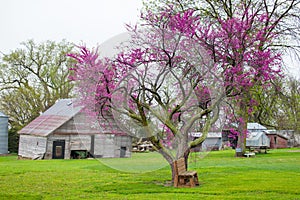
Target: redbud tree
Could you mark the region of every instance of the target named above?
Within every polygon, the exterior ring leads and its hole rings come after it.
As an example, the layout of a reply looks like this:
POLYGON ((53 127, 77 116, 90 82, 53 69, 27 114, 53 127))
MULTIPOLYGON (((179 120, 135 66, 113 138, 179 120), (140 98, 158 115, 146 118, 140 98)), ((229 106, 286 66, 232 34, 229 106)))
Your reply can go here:
MULTIPOLYGON (((195 10, 200 17, 216 30, 220 30, 223 22, 237 17, 245 21, 249 14, 255 16, 265 16, 266 20, 256 26, 257 22, 255 17, 253 23, 249 22, 248 24, 253 24, 253 28, 248 29, 249 32, 256 31, 260 28, 264 30, 263 39, 260 44, 260 48, 267 48, 271 51, 275 51, 286 56, 290 56, 292 60, 299 59, 300 47, 299 45, 300 19, 299 13, 300 9, 300 0, 294 0, 287 1, 283 0, 238 0, 214 1, 206 0, 202 1, 176 0, 161 1, 155 0, 148 0, 144 2, 145 10, 150 9, 156 13, 162 11, 171 4, 173 12, 184 12, 189 9, 195 10)), ((251 118, 257 108, 261 108, 255 100, 255 96, 257 96, 257 90, 266 90, 268 79, 261 84, 258 82, 248 89, 244 90, 244 94, 240 93, 237 101, 236 98, 232 98, 227 102, 230 103, 231 111, 228 116, 233 116, 230 121, 240 125, 235 131, 237 136, 240 135, 239 146, 244 147, 246 126, 249 117, 251 118)), ((235 61, 234 56, 230 56, 227 58, 230 63, 236 64, 239 59, 235 61)), ((291 65, 292 63, 286 62, 283 59, 282 64, 291 65)), ((212 48, 214 47, 214 43, 210 43, 212 48)), ((215 50, 213 54, 218 53, 215 50)))
POLYGON ((280 70, 278 63, 281 55, 274 54, 266 45, 277 35, 266 36, 267 27, 260 26, 269 19, 266 15, 253 13, 247 9, 242 10, 236 17, 219 21, 220 26, 204 20, 192 9, 177 13, 172 11, 172 5, 158 14, 150 11, 141 14, 141 23, 133 27, 128 27, 131 37, 130 41, 121 47, 119 53, 111 58, 101 58, 97 50, 91 51, 84 47, 80 47, 80 52, 69 55, 77 60, 77 65, 73 67, 74 75, 72 79, 78 83, 78 91, 82 102, 88 110, 91 116, 98 120, 106 120, 107 116, 112 116, 122 130, 135 137, 144 137, 151 141, 156 151, 160 153, 170 165, 172 170, 172 181, 174 177, 174 161, 182 157, 187 160, 191 149, 202 143, 206 137, 209 131, 220 131, 222 127, 222 102, 230 97, 238 97, 254 85, 258 83, 263 84, 278 74, 280 70), (191 140, 192 132, 202 132, 201 137, 191 140))
POLYGON ((245 148, 247 129, 247 123, 248 117, 256 103, 251 97, 250 93, 258 86, 267 87, 270 80, 274 79, 281 74, 281 55, 272 51, 270 47, 278 35, 274 33, 270 32, 274 25, 265 25, 270 22, 270 18, 265 13, 253 13, 250 9, 241 7, 244 12, 238 13, 235 16, 228 19, 218 19, 218 23, 202 29, 205 34, 195 35, 201 44, 206 47, 217 64, 221 68, 227 100, 233 101, 238 110, 238 117, 233 120, 239 124, 238 129, 236 133, 239 139, 237 147, 241 148, 243 154, 245 148))

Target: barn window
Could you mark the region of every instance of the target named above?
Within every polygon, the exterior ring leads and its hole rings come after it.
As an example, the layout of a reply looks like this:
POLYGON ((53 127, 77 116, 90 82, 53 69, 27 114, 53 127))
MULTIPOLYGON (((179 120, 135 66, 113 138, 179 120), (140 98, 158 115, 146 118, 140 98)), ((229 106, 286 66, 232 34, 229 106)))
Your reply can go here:
POLYGON ((274 139, 274 143, 277 144, 277 137, 275 135, 274 139))

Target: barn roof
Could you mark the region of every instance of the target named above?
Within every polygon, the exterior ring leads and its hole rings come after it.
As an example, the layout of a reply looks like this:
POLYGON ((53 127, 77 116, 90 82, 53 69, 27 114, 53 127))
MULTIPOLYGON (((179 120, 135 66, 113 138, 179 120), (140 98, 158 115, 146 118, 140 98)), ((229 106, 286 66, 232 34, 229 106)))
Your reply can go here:
POLYGON ((288 140, 289 138, 281 133, 279 132, 281 131, 271 130, 268 130, 264 131, 266 135, 273 135, 278 136, 284 139, 288 140))
POLYGON ((63 99, 59 100, 51 107, 46 111, 39 116, 18 132, 20 133, 18 134, 26 134, 42 136, 46 136, 53 132, 53 131, 57 129, 77 114, 83 107, 76 104, 74 99, 63 99))
MULTIPOLYGON (((267 130, 267 128, 266 127, 261 125, 262 124, 256 123, 247 123, 247 129, 250 130, 267 130)), ((225 125, 224 130, 229 130, 231 128, 238 128, 239 125, 236 123, 232 123, 228 125, 225 125)))
POLYGON ((251 132, 247 134, 247 139, 250 140, 258 140, 261 136, 265 134, 264 132, 251 132))
POLYGON ((267 130, 267 128, 258 123, 247 123, 247 129, 250 130, 267 130))
MULTIPOLYGON (((208 138, 221 138, 222 137, 222 133, 220 132, 208 132, 207 137, 208 138)), ((201 137, 202 135, 202 133, 200 132, 192 132, 189 134, 193 137, 201 137)))

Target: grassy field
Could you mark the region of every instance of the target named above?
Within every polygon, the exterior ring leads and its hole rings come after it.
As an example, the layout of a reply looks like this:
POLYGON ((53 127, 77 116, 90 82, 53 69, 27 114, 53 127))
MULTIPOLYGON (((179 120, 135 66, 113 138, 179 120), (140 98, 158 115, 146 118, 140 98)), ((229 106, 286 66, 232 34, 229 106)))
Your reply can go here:
POLYGON ((296 199, 300 200, 300 149, 284 149, 282 150, 272 150, 267 154, 260 154, 253 158, 233 158, 234 152, 230 150, 224 151, 212 152, 202 159, 196 154, 191 154, 189 169, 197 170, 201 186, 194 188, 175 188, 167 186, 171 176, 169 167, 161 161, 160 155, 151 153, 135 154, 129 159, 81 160, 17 160, 16 156, 0 157, 0 199, 122 199, 218 199, 296 199), (132 173, 134 170, 142 173, 132 173))

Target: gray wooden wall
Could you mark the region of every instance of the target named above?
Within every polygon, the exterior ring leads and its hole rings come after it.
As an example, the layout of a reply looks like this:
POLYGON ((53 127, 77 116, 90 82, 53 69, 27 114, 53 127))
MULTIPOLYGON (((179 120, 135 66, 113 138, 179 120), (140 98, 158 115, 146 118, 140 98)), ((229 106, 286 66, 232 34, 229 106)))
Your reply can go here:
POLYGON ((37 159, 52 159, 53 153, 53 142, 61 140, 65 141, 64 159, 70 159, 71 151, 74 150, 85 150, 91 153, 96 157, 107 158, 119 157, 122 155, 125 157, 131 157, 131 148, 132 142, 131 137, 127 136, 123 136, 110 134, 82 135, 63 135, 51 134, 47 137, 36 136, 28 135, 20 135, 19 150, 19 156, 26 158, 37 159), (121 151, 123 147, 123 152, 121 151))
POLYGON ((38 159, 43 157, 46 151, 47 142, 47 138, 45 137, 36 136, 28 135, 20 135, 19 144, 19 148, 18 155, 24 158, 38 159))

